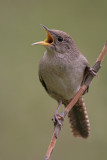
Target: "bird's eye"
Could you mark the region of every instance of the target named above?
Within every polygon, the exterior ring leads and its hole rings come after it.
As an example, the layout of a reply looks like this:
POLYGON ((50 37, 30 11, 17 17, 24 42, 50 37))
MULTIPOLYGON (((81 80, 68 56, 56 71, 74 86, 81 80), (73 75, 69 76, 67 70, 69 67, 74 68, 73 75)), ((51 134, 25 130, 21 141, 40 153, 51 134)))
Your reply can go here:
POLYGON ((58 41, 61 42, 63 41, 63 38, 62 37, 58 37, 58 41))

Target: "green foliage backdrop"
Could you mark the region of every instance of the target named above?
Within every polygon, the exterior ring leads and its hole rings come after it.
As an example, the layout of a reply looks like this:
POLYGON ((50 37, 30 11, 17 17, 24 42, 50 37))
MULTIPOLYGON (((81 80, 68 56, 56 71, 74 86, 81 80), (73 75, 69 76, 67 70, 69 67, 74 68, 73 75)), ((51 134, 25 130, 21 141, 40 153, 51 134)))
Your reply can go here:
MULTIPOLYGON (((40 46, 31 46, 32 43, 44 39, 45 35, 44 31, 40 25, 41 23, 51 28, 62 30, 68 33, 72 36, 78 47, 89 60, 90 65, 94 64, 95 61, 107 39, 107 1, 105 0, 100 1, 94 0, 66 0, 60 1, 38 0, 0 0, 0 160, 42 160, 47 149, 53 130, 53 126, 51 119, 57 107, 57 103, 47 95, 40 83, 38 77, 38 65, 45 49, 40 46)), ((91 132, 90 137, 86 140, 79 138, 74 138, 70 131, 68 119, 65 120, 63 129, 60 135, 53 153, 52 159, 57 160, 69 160, 73 159, 86 160, 103 160, 107 159, 107 115, 107 68, 106 64, 107 58, 105 58, 102 68, 99 73, 99 79, 95 78, 90 88, 89 93, 85 95, 85 100, 91 125, 91 132)))

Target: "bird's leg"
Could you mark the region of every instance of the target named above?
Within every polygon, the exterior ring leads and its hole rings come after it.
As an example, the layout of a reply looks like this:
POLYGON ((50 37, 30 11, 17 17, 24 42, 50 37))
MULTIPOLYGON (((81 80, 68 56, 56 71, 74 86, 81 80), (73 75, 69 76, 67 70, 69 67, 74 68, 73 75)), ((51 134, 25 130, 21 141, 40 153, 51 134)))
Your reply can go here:
MULTIPOLYGON (((84 76, 82 84, 83 84, 87 77, 89 73, 93 75, 94 76, 98 77, 97 73, 95 72, 93 68, 87 67, 86 67, 84 76)), ((86 90, 83 94, 83 95, 89 91, 89 85, 86 90)))
POLYGON ((62 125, 61 120, 63 120, 65 118, 60 114, 58 112, 62 104, 62 101, 59 101, 57 109, 52 119, 53 123, 54 121, 54 126, 56 126, 57 122, 61 127, 62 125))

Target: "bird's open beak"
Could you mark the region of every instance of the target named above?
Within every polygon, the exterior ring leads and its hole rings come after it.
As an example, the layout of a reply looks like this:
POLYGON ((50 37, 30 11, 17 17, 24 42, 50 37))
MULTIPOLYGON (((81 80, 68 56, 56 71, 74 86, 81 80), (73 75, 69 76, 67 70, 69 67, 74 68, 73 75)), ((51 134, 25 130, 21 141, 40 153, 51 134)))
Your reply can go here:
POLYGON ((49 29, 43 25, 41 25, 45 30, 47 35, 46 40, 37 42, 32 44, 32 45, 36 45, 40 44, 44 46, 48 46, 52 44, 53 42, 54 44, 54 40, 52 36, 49 32, 49 29))

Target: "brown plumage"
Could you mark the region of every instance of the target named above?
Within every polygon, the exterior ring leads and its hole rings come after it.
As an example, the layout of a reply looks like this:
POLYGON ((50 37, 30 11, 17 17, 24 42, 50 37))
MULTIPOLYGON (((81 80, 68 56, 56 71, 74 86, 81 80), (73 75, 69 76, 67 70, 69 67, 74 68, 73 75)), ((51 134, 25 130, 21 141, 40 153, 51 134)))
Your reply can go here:
POLYGON ((76 104, 70 111, 68 114, 69 120, 71 125, 71 129, 74 136, 76 137, 80 137, 87 138, 90 132, 90 126, 87 113, 84 101, 82 97, 81 97, 76 104))
MULTIPOLYGON (((84 80, 85 74, 84 74, 87 68, 89 67, 87 59, 83 56, 76 46, 71 36, 70 36, 66 33, 62 31, 56 30, 52 30, 42 25, 45 30, 47 34, 47 37, 45 41, 43 41, 37 42, 32 44, 35 45, 39 44, 43 45, 46 49, 46 51, 40 62, 39 67, 39 78, 42 84, 49 95, 55 99, 56 99, 60 107, 60 104, 64 104, 66 106, 74 96, 80 88, 82 83, 84 80)), ((87 138, 89 134, 89 130, 90 130, 88 117, 83 99, 82 96, 71 110, 68 115, 71 125, 72 131, 74 136, 78 136, 80 137, 87 138)), ((58 122, 58 112, 59 106, 54 116, 55 123, 58 122)))

